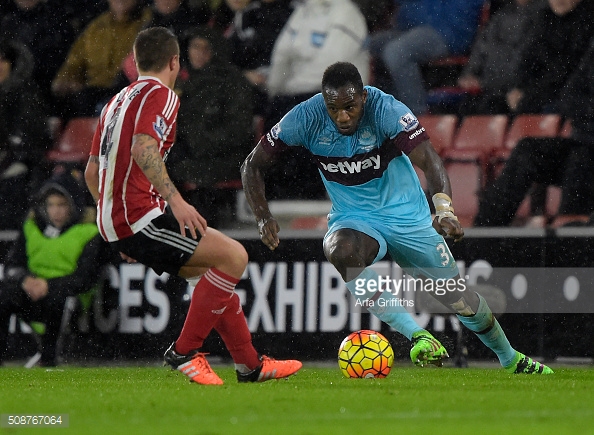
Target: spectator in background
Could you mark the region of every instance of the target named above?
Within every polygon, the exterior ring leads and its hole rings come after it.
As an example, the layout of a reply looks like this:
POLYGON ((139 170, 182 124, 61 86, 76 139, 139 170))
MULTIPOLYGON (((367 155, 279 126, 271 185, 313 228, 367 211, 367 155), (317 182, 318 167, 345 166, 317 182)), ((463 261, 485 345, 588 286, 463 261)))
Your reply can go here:
MULTIPOLYGON (((277 39, 273 49, 267 85, 268 97, 264 130, 268 130, 278 122, 291 108, 321 91, 321 78, 328 65, 338 61, 345 61, 353 63, 361 73, 364 83, 369 82, 369 56, 363 45, 368 33, 365 18, 356 4, 350 0, 307 0, 297 5, 277 39)), ((291 162, 282 168, 272 168, 267 173, 270 198, 304 198, 308 199, 325 198, 325 189, 319 177, 315 176, 318 170, 308 154, 301 150, 291 155, 291 162)))
POLYGON ((391 89, 384 89, 407 105, 418 116, 427 112, 427 93, 424 85, 421 66, 433 60, 450 55, 464 54, 468 52, 478 28, 479 19, 485 0, 456 0, 446 1, 424 0, 397 0, 395 16, 392 29, 376 33, 369 40, 369 50, 374 59, 379 60, 389 73, 391 89))
POLYGON ((12 0, 15 6, 14 11, 3 18, 0 23, 0 37, 17 40, 26 45, 33 55, 34 60, 33 79, 42 91, 46 100, 50 101, 51 93, 50 94, 51 83, 60 66, 63 62, 75 36, 74 30, 64 18, 64 9, 56 4, 52 6, 43 0, 12 0))
MULTIPOLYGON (((183 54, 187 51, 183 45, 188 33, 194 28, 199 25, 208 23, 212 15, 211 7, 203 0, 202 0, 195 6, 190 4, 190 0, 153 0, 151 8, 151 18, 144 26, 144 28, 155 27, 164 27, 169 29, 177 36, 180 41, 181 58, 180 61, 183 66, 188 63, 183 54)), ((138 72, 135 64, 132 49, 121 63, 121 69, 116 76, 114 83, 114 90, 118 90, 137 80, 138 76, 138 72)))
POLYGON ((224 36, 228 37, 233 33, 236 19, 240 17, 241 13, 252 0, 225 0, 219 3, 214 12, 209 25, 223 32, 224 36))
POLYGON ((526 138, 521 140, 513 150, 501 174, 492 186, 488 188, 480 202, 479 211, 474 222, 475 226, 506 226, 511 223, 521 202, 533 183, 545 185, 556 185, 562 187, 562 197, 558 215, 588 215, 594 211, 594 144, 594 82, 594 38, 592 38, 588 50, 560 93, 559 106, 561 114, 572 120, 572 132, 569 138, 560 137, 550 138, 526 138))
POLYGON ((74 30, 76 35, 80 34, 90 21, 97 17, 108 9, 108 0, 45 0, 53 8, 62 8, 65 13, 64 18, 74 30))
POLYGON ((84 197, 81 186, 82 176, 80 171, 74 174, 66 172, 47 181, 39 192, 36 204, 22 226, 17 239, 5 259, 5 279, 0 288, 0 364, 6 350, 8 334, 9 319, 13 313, 27 321, 42 321, 45 325, 45 331, 41 339, 42 346, 40 364, 44 366, 55 366, 57 362, 56 347, 59 336, 66 297, 90 291, 98 276, 98 257, 102 242, 98 233, 93 210, 84 208, 84 197))
POLYGON ((267 96, 265 90, 265 86, 273 47, 278 36, 293 11, 291 0, 261 0, 251 2, 239 13, 235 17, 233 30, 229 37, 232 47, 232 60, 243 72, 245 76, 251 84, 256 98, 255 103, 255 113, 264 117, 267 96))
POLYGON ((218 30, 201 27, 194 30, 188 40, 189 67, 179 76, 186 78, 178 82, 180 104, 176 145, 168 157, 169 171, 176 184, 180 186, 188 200, 206 219, 210 227, 216 228, 223 224, 224 213, 235 201, 235 191, 216 189, 218 183, 240 179, 239 168, 245 155, 252 147, 253 94, 248 82, 237 67, 230 62, 230 51, 228 42, 218 30))
POLYGON ((50 144, 46 121, 48 116, 47 104, 37 86, 32 80, 33 56, 25 46, 15 40, 0 40, 0 197, 2 204, 0 211, 0 229, 15 229, 19 227, 26 212, 30 186, 38 179, 44 179, 43 170, 44 155, 50 144))
POLYGON ((151 16, 150 9, 143 6, 142 0, 108 0, 109 10, 91 21, 75 41, 69 52, 66 60, 60 68, 52 84, 52 90, 55 96, 61 100, 61 116, 66 119, 75 116, 97 116, 102 107, 114 92, 115 81, 124 59, 130 51, 135 37, 139 31, 149 20, 151 16))
POLYGON ((467 92, 459 107, 459 114, 463 116, 474 114, 497 114, 510 112, 505 97, 517 81, 517 74, 522 52, 529 40, 525 36, 534 31, 534 20, 538 10, 544 6, 545 1, 539 0, 514 0, 511 4, 506 5, 490 18, 486 27, 482 30, 473 46, 467 63, 458 79, 458 85, 467 92))
POLYGON ((153 0, 151 8, 152 16, 146 27, 165 27, 170 29, 178 38, 182 38, 186 32, 197 26, 208 23, 211 17, 212 12, 209 6, 205 1, 201 1, 196 6, 192 5, 197 2, 190 4, 190 0, 153 0))
POLYGON ((512 113, 554 113, 559 110, 558 101, 559 92, 564 86, 568 78, 575 69, 588 47, 589 42, 594 35, 594 2, 590 0, 548 0, 548 6, 541 11, 534 26, 534 31, 530 36, 518 67, 518 79, 516 85, 507 95, 508 106, 512 113))
POLYGON ((152 18, 150 21, 150 27, 166 27, 173 31, 179 38, 187 31, 198 25, 203 25, 208 23, 211 18, 212 12, 208 3, 204 0, 199 1, 187 0, 153 0, 151 8, 152 12, 152 18))
POLYGON ((283 115, 295 105, 320 92, 321 78, 326 67, 337 61, 346 61, 354 63, 361 73, 365 84, 369 79, 369 55, 363 48, 363 43, 368 34, 365 19, 358 7, 350 0, 306 0, 297 6, 277 39, 272 52, 271 63, 267 85, 270 103, 266 121, 266 130, 278 122, 283 115))
POLYGON ((390 22, 390 18, 393 12, 394 4, 392 0, 353 0, 359 7, 365 17, 369 33, 372 33, 389 28, 390 22))

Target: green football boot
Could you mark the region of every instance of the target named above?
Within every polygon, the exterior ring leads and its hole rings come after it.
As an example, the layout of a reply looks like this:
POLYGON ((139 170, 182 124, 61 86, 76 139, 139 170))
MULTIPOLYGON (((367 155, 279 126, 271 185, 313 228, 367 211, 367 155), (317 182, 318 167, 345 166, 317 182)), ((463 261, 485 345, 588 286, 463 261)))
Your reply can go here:
POLYGON ((438 367, 443 366, 443 359, 449 357, 447 351, 442 344, 427 331, 423 330, 413 334, 412 339, 412 347, 410 352, 410 356, 413 363, 418 366, 423 367, 428 364, 432 364, 438 367))
POLYGON ((516 356, 513 363, 509 366, 504 369, 513 374, 553 374, 554 372, 552 369, 545 365, 528 357, 521 353, 516 351, 516 356))

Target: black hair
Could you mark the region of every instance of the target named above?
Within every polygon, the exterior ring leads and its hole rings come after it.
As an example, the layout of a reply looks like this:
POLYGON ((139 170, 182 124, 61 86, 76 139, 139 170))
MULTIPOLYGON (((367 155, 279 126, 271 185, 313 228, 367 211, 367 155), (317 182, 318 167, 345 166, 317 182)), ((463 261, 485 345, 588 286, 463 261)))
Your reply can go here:
POLYGON ((212 61, 226 60, 230 60, 231 56, 232 48, 228 40, 220 30, 215 27, 213 28, 206 25, 202 25, 187 29, 184 33, 182 39, 187 47, 193 39, 199 38, 208 40, 213 57, 212 61))
POLYGON ((139 32, 134 43, 134 52, 138 70, 145 72, 149 71, 156 72, 161 71, 168 63, 172 56, 179 55, 179 46, 177 38, 172 31, 164 27, 151 27, 139 32))
POLYGON ((323 74, 322 83, 322 89, 329 88, 337 89, 346 85, 353 85, 357 93, 363 93, 363 84, 361 76, 357 68, 352 63, 346 62, 338 62, 327 67, 323 74))

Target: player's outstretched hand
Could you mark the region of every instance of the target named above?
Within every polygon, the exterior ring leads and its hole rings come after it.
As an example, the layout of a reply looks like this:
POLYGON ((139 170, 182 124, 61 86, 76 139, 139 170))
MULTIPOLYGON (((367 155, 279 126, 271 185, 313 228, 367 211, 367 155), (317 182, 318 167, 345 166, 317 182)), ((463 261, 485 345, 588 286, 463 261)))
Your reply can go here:
POLYGON ((459 221, 454 218, 445 217, 441 219, 441 222, 439 222, 438 217, 435 217, 432 224, 436 231, 440 234, 445 237, 452 237, 456 241, 461 240, 464 236, 464 231, 461 226, 459 221))
POLYGON ((204 237, 207 227, 207 222, 198 212, 195 208, 184 200, 178 192, 170 198, 168 202, 174 215, 180 226, 180 233, 184 235, 186 234, 186 228, 190 231, 192 238, 197 239, 197 232, 204 237))
POLYGON ((279 242, 278 233, 280 230, 278 223, 275 218, 271 217, 267 219, 262 219, 258 220, 258 228, 260 237, 263 243, 271 250, 277 249, 279 242))

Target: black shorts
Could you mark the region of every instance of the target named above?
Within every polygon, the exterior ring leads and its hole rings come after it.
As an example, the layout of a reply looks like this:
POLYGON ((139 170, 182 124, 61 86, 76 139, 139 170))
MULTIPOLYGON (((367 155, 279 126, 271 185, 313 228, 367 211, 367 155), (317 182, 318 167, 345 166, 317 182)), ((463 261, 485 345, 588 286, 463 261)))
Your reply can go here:
POLYGON ((147 226, 137 233, 129 237, 110 243, 113 249, 123 253, 154 270, 159 275, 166 272, 172 275, 177 275, 181 267, 185 265, 194 252, 200 240, 200 235, 197 231, 198 240, 193 239, 186 229, 186 236, 182 236, 179 230, 179 224, 172 214, 163 214, 150 222, 147 226))

